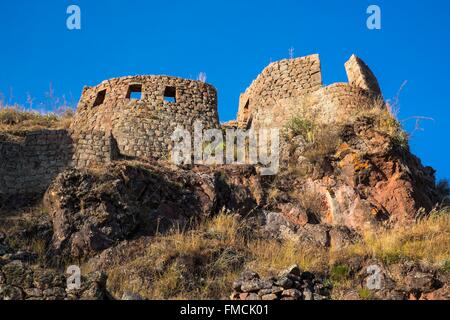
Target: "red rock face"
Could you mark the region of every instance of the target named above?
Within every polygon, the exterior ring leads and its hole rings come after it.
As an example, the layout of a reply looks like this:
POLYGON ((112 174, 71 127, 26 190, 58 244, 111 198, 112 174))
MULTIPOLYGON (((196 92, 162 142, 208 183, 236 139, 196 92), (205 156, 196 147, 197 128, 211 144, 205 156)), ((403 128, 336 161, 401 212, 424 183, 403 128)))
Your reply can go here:
POLYGON ((303 227, 307 224, 308 224, 309 220, 307 213, 303 208, 296 206, 295 206, 288 204, 282 204, 284 205, 280 205, 280 208, 281 212, 285 219, 294 224, 298 226, 303 227))
POLYGON ((346 225, 361 227, 370 220, 377 221, 389 219, 393 222, 404 223, 414 220, 419 210, 430 211, 443 197, 436 191, 434 172, 432 168, 422 166, 421 162, 406 148, 402 149, 394 144, 391 137, 375 130, 368 118, 354 124, 353 128, 355 135, 342 145, 338 151, 338 186, 334 188, 334 197, 329 202, 334 222, 343 221, 346 225))
MULTIPOLYGON (((342 127, 340 135, 341 139, 336 151, 329 154, 314 163, 304 157, 298 156, 302 152, 298 150, 290 150, 295 167, 302 166, 301 173, 283 181, 279 188, 287 194, 285 202, 302 207, 302 200, 309 195, 304 193, 309 190, 316 190, 319 194, 316 198, 315 213, 321 217, 319 222, 334 225, 342 225, 360 230, 375 227, 381 223, 402 224, 414 221, 419 212, 430 212, 445 196, 438 193, 435 181, 434 170, 421 164, 420 160, 411 153, 406 145, 401 145, 390 135, 381 131, 375 124, 373 119, 368 117, 362 117, 342 127)), ((293 214, 290 209, 285 206, 280 209, 285 217, 291 222, 299 226, 304 226, 304 219, 298 219, 299 213, 293 214)))
MULTIPOLYGON (((370 192, 372 197, 377 203, 381 204, 386 211, 398 221, 403 221, 413 219, 414 215, 421 206, 426 204, 418 202, 413 196, 414 192, 414 188, 411 182, 407 179, 402 179, 402 172, 397 172, 387 178, 387 181, 382 181, 375 184, 370 192)), ((430 209, 430 206, 426 206, 430 209)))

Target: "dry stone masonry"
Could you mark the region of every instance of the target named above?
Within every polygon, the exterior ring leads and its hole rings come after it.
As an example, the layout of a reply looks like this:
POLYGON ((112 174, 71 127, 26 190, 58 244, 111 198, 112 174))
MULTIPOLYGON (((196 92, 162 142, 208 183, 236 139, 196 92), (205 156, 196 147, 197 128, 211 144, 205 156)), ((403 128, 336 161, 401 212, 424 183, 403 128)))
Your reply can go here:
POLYGON ((178 125, 191 129, 194 121, 200 120, 205 128, 219 128, 219 121, 217 107, 217 93, 214 87, 203 82, 165 76, 136 76, 108 80, 95 87, 85 87, 78 105, 77 111, 70 129, 55 131, 48 130, 24 133, 22 138, 13 140, 0 135, 0 197, 18 194, 41 193, 46 190, 55 176, 67 167, 85 167, 97 164, 107 164, 114 160, 139 158, 143 160, 167 158, 171 144, 171 135, 178 125))
POLYGON ((316 117, 326 123, 338 121, 347 117, 349 113, 363 105, 368 105, 370 100, 381 93, 377 80, 366 64, 360 59, 353 55, 345 65, 348 77, 350 83, 339 83, 324 87, 322 81, 322 75, 319 55, 313 55, 305 57, 285 60, 272 63, 257 77, 245 92, 241 94, 238 116, 238 126, 245 128, 262 128, 280 127, 288 120, 305 112, 310 114, 314 113, 316 117))
POLYGON ((74 140, 79 142, 75 155, 75 164, 82 167, 93 162, 104 162, 104 160, 112 160, 119 155, 131 158, 147 159, 152 158, 166 158, 171 144, 171 136, 178 125, 191 129, 194 121, 198 120, 202 122, 205 128, 218 128, 217 95, 215 88, 202 82, 164 76, 140 76, 113 79, 105 81, 96 87, 86 87, 83 92, 72 127, 74 140), (104 144, 98 141, 100 136, 104 136, 104 144))
MULTIPOLYGON (((171 135, 177 126, 192 129, 194 121, 200 120, 205 128, 220 128, 217 106, 217 93, 214 87, 202 82, 166 76, 135 76, 107 80, 96 86, 84 88, 70 130, 46 130, 24 133, 20 138, 12 140, 0 135, 0 198, 10 195, 44 192, 58 173, 68 167, 82 168, 97 164, 106 164, 119 159, 168 159, 172 142, 171 135)), ((237 120, 233 126, 246 127, 274 127, 283 125, 287 120, 302 112, 315 112, 326 122, 338 121, 345 118, 351 111, 366 103, 368 99, 381 93, 377 80, 368 67, 358 58, 354 56, 345 64, 349 82, 323 86, 319 54, 306 57, 279 61, 270 64, 241 96, 237 120)))
POLYGON ((64 130, 43 130, 29 133, 12 141, 4 135, 0 135, 0 201, 2 195, 9 194, 20 194, 33 193, 37 191, 45 191, 55 176, 67 167, 72 157, 72 141, 69 133, 64 130))
POLYGON ((258 274, 250 271, 244 272, 238 280, 233 283, 233 292, 231 296, 231 300, 251 300, 255 301, 260 300, 268 301, 279 300, 326 300, 330 299, 331 291, 331 287, 323 283, 323 281, 310 272, 303 272, 296 264, 279 273, 278 277, 273 277, 261 279, 258 274))

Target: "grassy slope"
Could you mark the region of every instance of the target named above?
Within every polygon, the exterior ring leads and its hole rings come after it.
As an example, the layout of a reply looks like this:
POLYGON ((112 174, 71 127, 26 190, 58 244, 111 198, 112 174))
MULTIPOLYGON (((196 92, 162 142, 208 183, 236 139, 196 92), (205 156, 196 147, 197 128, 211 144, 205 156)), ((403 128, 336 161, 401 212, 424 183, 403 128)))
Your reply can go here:
POLYGON ((215 299, 228 298, 233 282, 242 271, 248 268, 265 276, 270 276, 293 264, 298 264, 304 269, 329 276, 335 288, 343 289, 347 286, 351 286, 349 279, 340 276, 341 262, 354 257, 375 258, 389 265, 405 259, 423 263, 432 267, 449 272, 450 254, 450 215, 448 211, 436 214, 409 227, 381 231, 377 234, 366 234, 364 242, 337 252, 318 248, 304 247, 296 243, 265 239, 259 236, 257 230, 250 230, 245 224, 237 222, 232 216, 223 214, 201 224, 195 230, 187 231, 175 230, 167 235, 161 235, 152 240, 150 245, 146 246, 139 258, 123 259, 108 271, 109 285, 115 295, 120 296, 126 291, 136 292, 149 299, 215 299))

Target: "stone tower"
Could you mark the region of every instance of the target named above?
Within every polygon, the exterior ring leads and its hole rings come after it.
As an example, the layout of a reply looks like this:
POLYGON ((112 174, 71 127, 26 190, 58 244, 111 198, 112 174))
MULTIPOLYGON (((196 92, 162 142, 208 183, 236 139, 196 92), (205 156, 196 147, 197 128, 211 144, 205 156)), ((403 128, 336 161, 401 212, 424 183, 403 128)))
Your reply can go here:
POLYGON ((203 82, 165 76, 136 76, 108 80, 95 87, 85 87, 72 125, 73 137, 76 146, 75 155, 76 165, 81 167, 95 161, 102 162, 119 155, 128 158, 159 159, 168 157, 168 153, 171 143, 171 136, 177 126, 181 125, 186 128, 191 128, 194 121, 200 120, 206 128, 218 128, 219 124, 217 108, 217 94, 214 87, 203 82))

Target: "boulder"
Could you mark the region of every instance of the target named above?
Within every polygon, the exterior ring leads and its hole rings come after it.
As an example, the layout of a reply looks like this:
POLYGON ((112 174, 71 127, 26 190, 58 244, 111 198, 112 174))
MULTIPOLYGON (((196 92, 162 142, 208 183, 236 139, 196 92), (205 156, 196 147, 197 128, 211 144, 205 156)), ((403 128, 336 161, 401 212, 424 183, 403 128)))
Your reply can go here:
POLYGON ((151 235, 156 232, 163 233, 175 226, 183 226, 217 213, 224 208, 243 214, 255 209, 263 200, 261 185, 254 167, 226 167, 215 169, 204 167, 197 167, 185 170, 168 166, 119 162, 110 165, 99 172, 91 170, 68 169, 58 176, 47 191, 44 198, 44 205, 50 215, 53 227, 52 247, 58 253, 65 253, 74 257, 92 256, 125 240, 144 235, 151 235))
POLYGON ((407 275, 404 281, 406 288, 406 290, 412 293, 418 293, 416 292, 425 293, 430 293, 440 288, 439 282, 433 274, 426 273, 420 272, 414 272, 407 275))

